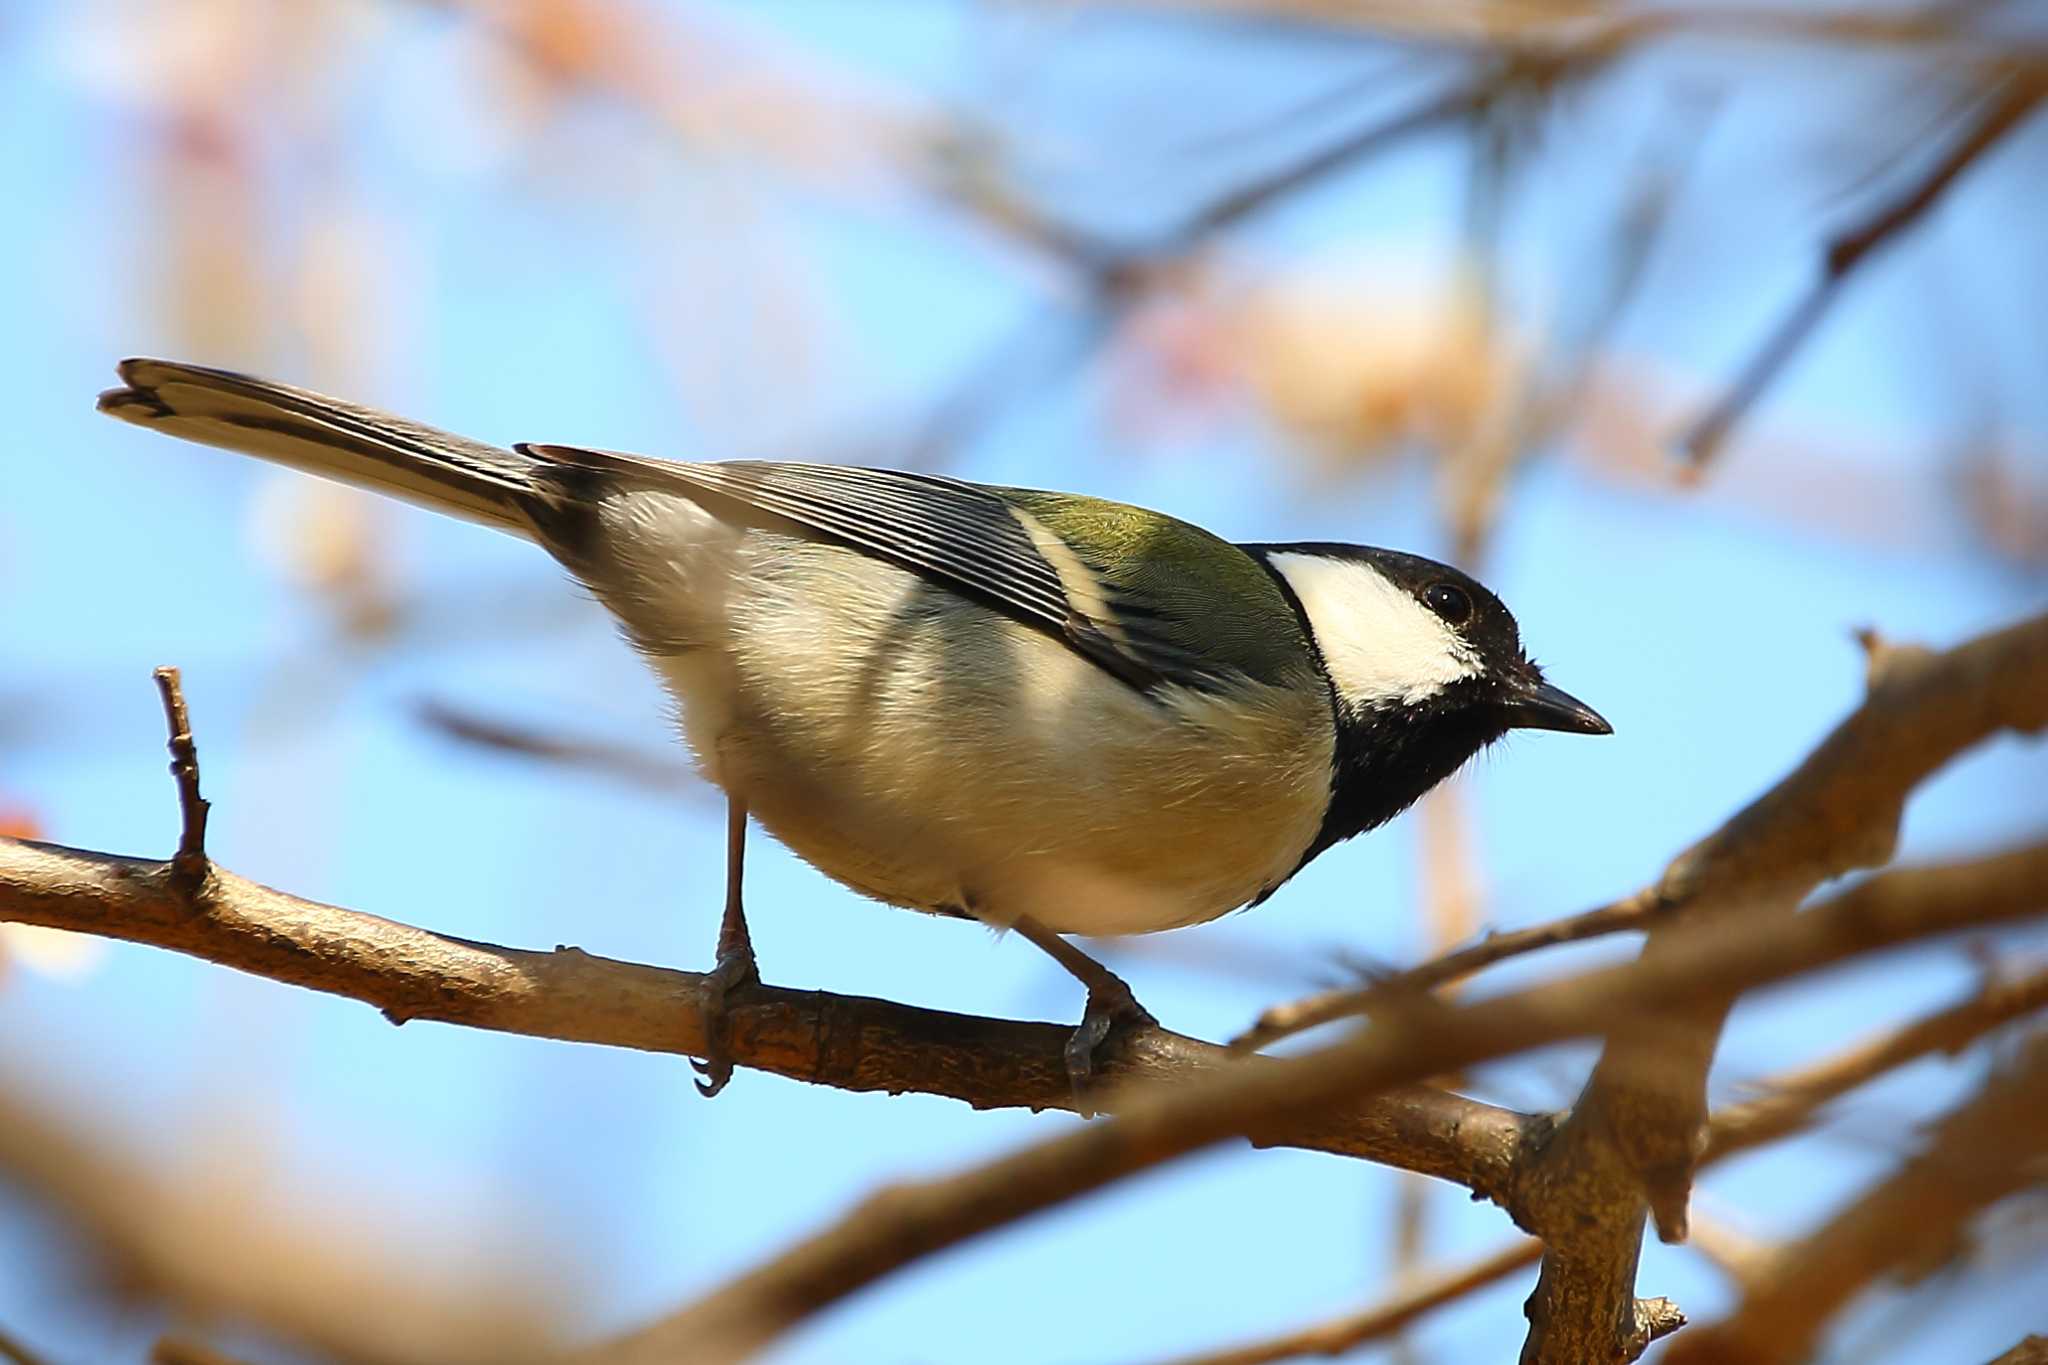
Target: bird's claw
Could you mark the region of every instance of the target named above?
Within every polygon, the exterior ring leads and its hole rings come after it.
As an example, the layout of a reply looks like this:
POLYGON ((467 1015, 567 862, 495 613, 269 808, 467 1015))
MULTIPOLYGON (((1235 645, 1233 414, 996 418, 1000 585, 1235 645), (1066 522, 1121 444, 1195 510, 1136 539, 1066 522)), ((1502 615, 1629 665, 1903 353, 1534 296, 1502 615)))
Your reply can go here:
POLYGON ((753 952, 749 950, 721 952, 713 971, 707 974, 703 1009, 707 1042, 707 1056, 702 1059, 690 1058, 691 1065, 697 1072, 696 1088, 705 1099, 715 1097, 727 1086, 734 1070, 727 1039, 729 1013, 734 995, 761 984, 753 952))
POLYGON ((1094 1053, 1119 1025, 1152 1025, 1157 1021, 1126 987, 1120 992, 1090 991, 1082 1020, 1069 1037, 1064 1050, 1064 1059, 1077 1113, 1091 1118, 1097 1111, 1087 1098, 1087 1091, 1094 1077, 1094 1053))

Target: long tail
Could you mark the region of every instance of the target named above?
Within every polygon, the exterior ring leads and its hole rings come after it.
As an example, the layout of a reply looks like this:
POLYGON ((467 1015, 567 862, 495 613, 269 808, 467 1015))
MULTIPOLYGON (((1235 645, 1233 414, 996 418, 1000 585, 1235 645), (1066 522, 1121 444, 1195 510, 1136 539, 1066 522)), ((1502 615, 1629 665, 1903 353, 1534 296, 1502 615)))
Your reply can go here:
POLYGON ((544 460, 475 441, 311 392, 232 372, 162 360, 137 358, 121 362, 117 371, 126 386, 101 393, 98 409, 123 420, 187 439, 254 455, 528 537, 536 533, 530 519, 544 460))

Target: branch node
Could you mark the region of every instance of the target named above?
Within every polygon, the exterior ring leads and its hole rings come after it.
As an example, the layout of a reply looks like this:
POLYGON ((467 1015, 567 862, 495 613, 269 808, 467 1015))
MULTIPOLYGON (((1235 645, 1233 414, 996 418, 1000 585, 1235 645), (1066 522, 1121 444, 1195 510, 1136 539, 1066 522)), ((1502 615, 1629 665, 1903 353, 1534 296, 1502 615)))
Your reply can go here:
POLYGON ((1667 1244, 1683 1244, 1690 1235, 1689 1207, 1692 1171, 1688 1168, 1653 1174, 1646 1182, 1645 1191, 1659 1239, 1667 1244))
POLYGON ((1637 1299, 1633 1306, 1634 1330, 1628 1343, 1631 1358, 1638 1356, 1651 1344, 1687 1325, 1688 1318, 1673 1301, 1665 1297, 1637 1299))
POLYGON ((176 667, 158 667, 152 673, 162 700, 169 735, 167 744, 172 760, 169 767, 177 786, 181 817, 180 843, 171 861, 172 880, 188 893, 204 881, 209 865, 204 843, 210 803, 201 796, 198 758, 180 673, 176 667))

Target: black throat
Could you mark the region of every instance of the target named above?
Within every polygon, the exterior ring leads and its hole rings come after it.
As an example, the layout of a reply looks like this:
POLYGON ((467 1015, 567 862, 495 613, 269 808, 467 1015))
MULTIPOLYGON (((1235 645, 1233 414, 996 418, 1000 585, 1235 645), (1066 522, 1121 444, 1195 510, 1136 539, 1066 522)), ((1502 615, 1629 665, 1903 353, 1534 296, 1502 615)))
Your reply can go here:
POLYGON ((1331 802, 1318 835, 1301 861, 1305 864, 1325 849, 1391 820, 1507 731, 1506 717, 1480 694, 1484 685, 1474 679, 1452 684, 1422 703, 1386 708, 1359 709, 1338 705, 1331 802))
POLYGON ((1320 829, 1289 874, 1263 890, 1251 904, 1259 904, 1326 849, 1391 820, 1511 728, 1504 713, 1488 702, 1485 683, 1475 678, 1454 682, 1422 703, 1366 708, 1346 703, 1335 690, 1310 620, 1290 584, 1267 558, 1268 546, 1247 547, 1275 580, 1297 615, 1329 694, 1335 730, 1330 798, 1320 829))

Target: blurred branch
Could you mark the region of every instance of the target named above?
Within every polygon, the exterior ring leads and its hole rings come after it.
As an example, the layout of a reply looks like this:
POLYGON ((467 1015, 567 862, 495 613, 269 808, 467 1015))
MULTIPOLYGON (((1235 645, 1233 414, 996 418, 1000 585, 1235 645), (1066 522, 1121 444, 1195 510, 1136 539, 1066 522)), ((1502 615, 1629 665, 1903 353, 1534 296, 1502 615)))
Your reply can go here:
POLYGON ((1997 69, 2048 68, 2048 54, 1995 32, 1977 33, 1939 4, 1914 10, 1824 9, 1760 6, 1632 8, 1599 0, 1287 0, 1097 0, 1102 7, 1150 10, 1190 15, 1244 16, 1374 33, 1390 39, 1466 49, 1576 45, 1612 51, 1693 35, 1841 46, 1924 51, 1934 47, 1997 69))
POLYGON ((539 727, 496 719, 440 699, 424 697, 415 703, 415 714, 424 726, 452 739, 484 749, 556 765, 585 770, 669 795, 687 794, 698 782, 687 761, 668 753, 652 753, 638 747, 544 730, 539 727))
POLYGON ((1742 371, 1725 396, 1693 424, 1678 444, 1696 469, 1715 456, 1738 421, 1744 416, 1825 316, 1859 265, 1908 232, 1959 177, 2029 117, 2048 91, 2048 72, 2037 76, 2013 76, 1989 102, 1969 132, 1924 177, 1860 225, 1833 240, 1826 249, 1821 277, 1742 371))
POLYGON ((246 1365, 242 1360, 184 1336, 164 1336, 153 1343, 148 1365, 246 1365))
MULTIPOLYGON (((1675 860, 1649 892, 1660 907, 1685 909, 1652 928, 1640 960, 1684 962, 1724 918, 1789 922, 1800 900, 1823 881, 1891 858, 1905 801, 1915 786, 1957 754, 2003 729, 2034 733, 2048 725, 2048 614, 1939 653, 1866 639, 1871 674, 1867 698, 1792 774, 1675 860)), ((1654 1009, 1611 1038, 1568 1120, 1529 1172, 1568 1215, 1558 1225, 1528 1224, 1550 1247, 1528 1310, 1531 1326, 1523 1365, 1634 1357, 1644 1344, 1632 1293, 1646 1207, 1665 1241, 1683 1240, 1693 1174, 1706 1141, 1706 1078, 1732 996, 1681 1007, 1654 1009)), ((1908 871, 1875 880, 1848 894, 1927 893, 1911 879, 1950 873, 1908 871)), ((1948 895, 1977 895, 1966 874, 1949 884, 1948 895)))
POLYGON ((1713 1116, 1702 1164, 1776 1140, 1806 1127, 1821 1107, 1873 1078, 1936 1052, 1955 1054, 1997 1028, 2048 1006, 2048 970, 2011 982, 1995 982, 1952 1007, 1876 1037, 1813 1066, 1771 1078, 1758 1098, 1725 1106, 1713 1116))
MULTIPOLYGON (((1227 1139, 1293 1123, 1361 1095, 1609 1028, 1675 1002, 1716 999, 1927 936, 2033 916, 2048 882, 2048 843, 1970 863, 1889 873, 1797 917, 1735 917, 1717 922, 1681 961, 1665 954, 1461 1006, 1410 997, 1375 1017, 1372 1027, 1312 1053, 1221 1070, 1112 1097, 1113 1116, 958 1175, 889 1187, 869 1197, 836 1223, 664 1320, 578 1357, 595 1365, 644 1365, 681 1358, 710 1362, 745 1359, 809 1316, 914 1261, 983 1233, 1227 1139)), ((1550 1230, 1549 1254, 1570 1243, 1569 1227, 1589 1192, 1548 1178, 1555 1142, 1536 1131, 1514 1153, 1516 1182, 1507 1207, 1520 1225, 1550 1230)), ((1667 1301, 1629 1299, 1636 1349, 1683 1321, 1667 1301)), ((1615 1352, 1612 1344, 1581 1359, 1604 1359, 1615 1352)))
POLYGON ((1256 1365, 1308 1356, 1334 1357, 1397 1333, 1422 1316, 1539 1261, 1542 1242, 1530 1239, 1514 1243, 1467 1265, 1439 1273, 1365 1311, 1324 1322, 1307 1329, 1238 1348, 1182 1358, 1174 1365, 1256 1365))
POLYGON ((0 1078, 0 1178, 57 1216, 87 1247, 106 1291, 117 1299, 159 1301, 186 1321, 243 1324, 353 1365, 403 1365, 428 1359, 450 1365, 506 1365, 540 1358, 563 1336, 566 1317, 557 1279, 492 1256, 451 1257, 394 1234, 387 1218, 367 1223, 316 1205, 266 1179, 246 1146, 230 1146, 187 1161, 162 1160, 173 1145, 159 1128, 137 1135, 151 1156, 100 1133, 109 1115, 96 1108, 87 1122, 29 1098, 18 1076, 0 1078))
POLYGON ((1364 986, 1328 991, 1265 1010, 1251 1028, 1232 1040, 1233 1048, 1254 1049, 1314 1027, 1370 1012, 1387 1000, 1448 985, 1512 958, 1547 948, 1622 932, 1640 931, 1674 907, 1661 904, 1653 890, 1644 890, 1612 903, 1519 930, 1491 933, 1477 942, 1364 986))
POLYGON ((1492 72, 1431 96, 1391 118, 1367 124, 1289 162, 1251 178, 1184 216, 1181 222, 1146 242, 1114 243, 1045 213, 1007 180, 986 168, 996 152, 971 136, 943 145, 935 162, 938 192, 1007 238, 1074 273, 1080 296, 1079 316, 1069 318, 1059 309, 1035 313, 989 348, 942 397, 909 440, 903 459, 914 467, 931 468, 991 421, 1012 394, 1027 391, 1019 371, 1036 380, 1037 388, 1086 364, 1133 306, 1180 279, 1193 258, 1212 239, 1284 199, 1419 134, 1477 113, 1501 92, 1504 75, 1492 72))
POLYGON ((1997 1201, 2039 1183, 2048 1171, 2048 1039, 2044 1036, 2008 1074, 1996 1076, 1977 1095, 1942 1120, 1927 1148, 1803 1240, 1778 1252, 1729 1318, 1683 1338, 1664 1358, 1668 1365, 1773 1365, 1808 1359, 1823 1328, 1848 1302, 1884 1276, 1918 1260, 1932 1247, 1952 1245, 1970 1218, 1997 1201))
MULTIPOLYGON (((2003 1025, 2048 1006, 2048 971, 2009 983, 1993 983, 1961 1003, 1860 1043, 1816 1064, 1773 1076, 1761 1084, 1762 1099, 1728 1105, 1712 1114, 1702 1167, 1794 1134, 1809 1125, 1821 1106, 1891 1071, 1936 1051, 1955 1055, 2003 1025)), ((1448 1271, 1375 1307, 1259 1343, 1185 1360, 1179 1365, 1220 1365, 1280 1360, 1307 1354, 1335 1355, 1409 1325, 1415 1318, 1537 1262, 1543 1243, 1530 1240, 1504 1249, 1461 1270, 1448 1271)))
POLYGON ((2032 1334, 1995 1359, 1988 1365, 2048 1365, 2048 1337, 2032 1334))
POLYGON ((4 1330, 0 1330, 0 1356, 14 1365, 45 1365, 43 1358, 4 1330))

